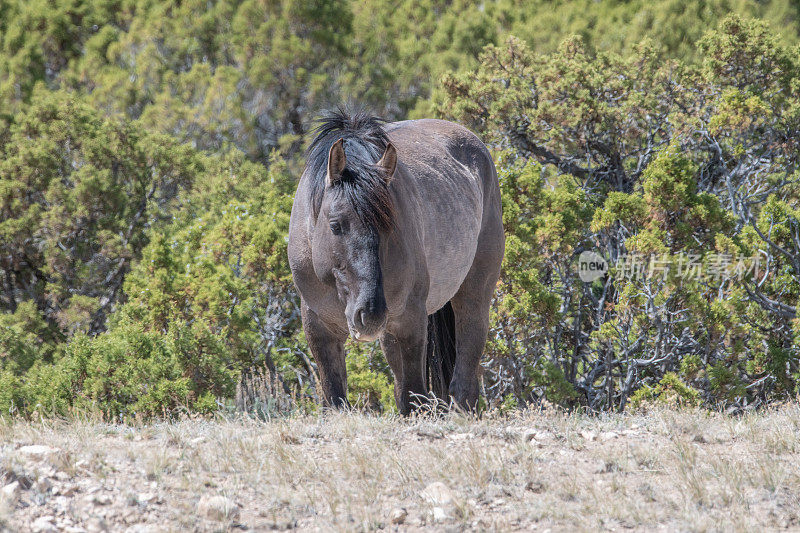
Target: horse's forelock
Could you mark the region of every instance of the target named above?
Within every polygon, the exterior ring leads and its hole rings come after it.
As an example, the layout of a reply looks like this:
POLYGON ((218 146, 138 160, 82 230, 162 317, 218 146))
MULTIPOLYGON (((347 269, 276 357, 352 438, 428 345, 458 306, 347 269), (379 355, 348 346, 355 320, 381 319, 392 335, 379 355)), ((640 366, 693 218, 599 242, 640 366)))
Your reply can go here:
POLYGON ((316 135, 307 152, 306 172, 310 172, 311 184, 311 202, 314 221, 318 216, 325 190, 325 183, 328 154, 332 145, 340 138, 344 139, 344 147, 347 163, 341 179, 334 187, 338 194, 344 195, 362 222, 379 230, 387 230, 392 226, 394 218, 394 209, 387 183, 380 171, 373 163, 386 150, 389 140, 381 125, 383 121, 362 111, 350 113, 340 108, 320 119, 316 131, 316 135))

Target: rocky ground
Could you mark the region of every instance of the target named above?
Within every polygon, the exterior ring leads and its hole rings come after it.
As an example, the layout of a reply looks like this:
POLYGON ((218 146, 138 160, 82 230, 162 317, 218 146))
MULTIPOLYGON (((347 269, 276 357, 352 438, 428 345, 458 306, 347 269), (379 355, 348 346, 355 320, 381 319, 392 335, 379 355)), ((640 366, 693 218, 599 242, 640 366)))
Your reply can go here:
POLYGON ((443 530, 564 531, 587 530, 743 531, 789 529, 800 530, 800 407, 787 407, 735 417, 704 412, 661 411, 628 415, 590 416, 532 412, 510 417, 490 416, 477 421, 457 416, 402 419, 350 413, 273 420, 190 420, 134 426, 111 425, 87 420, 0 423, 0 531, 125 531, 132 532, 302 529, 326 531, 381 530, 443 530))

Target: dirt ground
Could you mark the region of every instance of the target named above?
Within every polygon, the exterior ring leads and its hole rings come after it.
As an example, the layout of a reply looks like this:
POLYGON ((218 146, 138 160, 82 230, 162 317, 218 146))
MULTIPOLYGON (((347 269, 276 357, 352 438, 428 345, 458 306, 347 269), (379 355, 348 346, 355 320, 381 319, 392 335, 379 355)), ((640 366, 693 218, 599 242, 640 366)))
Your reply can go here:
POLYGON ((0 423, 0 531, 125 531, 129 532, 278 530, 345 531, 375 530, 406 531, 428 530, 569 531, 619 530, 711 531, 800 530, 800 407, 793 405, 735 417, 712 413, 662 410, 639 414, 593 416, 531 411, 510 417, 488 416, 479 421, 459 416, 402 418, 354 413, 339 413, 261 421, 250 419, 189 420, 132 427, 84 420, 0 423))

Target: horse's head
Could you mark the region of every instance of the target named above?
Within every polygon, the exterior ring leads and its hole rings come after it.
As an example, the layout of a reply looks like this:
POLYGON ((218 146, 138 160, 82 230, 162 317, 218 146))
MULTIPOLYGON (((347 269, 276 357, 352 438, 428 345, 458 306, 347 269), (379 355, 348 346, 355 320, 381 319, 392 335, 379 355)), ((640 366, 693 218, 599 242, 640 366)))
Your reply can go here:
POLYGON ((312 233, 312 258, 315 272, 323 282, 334 285, 340 300, 345 306, 345 314, 351 335, 357 340, 366 342, 374 340, 382 333, 387 321, 387 311, 379 253, 381 237, 386 235, 392 229, 393 209, 388 187, 396 167, 397 158, 395 148, 389 143, 379 161, 363 144, 353 143, 347 147, 348 155, 345 154, 345 139, 340 139, 331 145, 328 155, 325 183, 312 233))

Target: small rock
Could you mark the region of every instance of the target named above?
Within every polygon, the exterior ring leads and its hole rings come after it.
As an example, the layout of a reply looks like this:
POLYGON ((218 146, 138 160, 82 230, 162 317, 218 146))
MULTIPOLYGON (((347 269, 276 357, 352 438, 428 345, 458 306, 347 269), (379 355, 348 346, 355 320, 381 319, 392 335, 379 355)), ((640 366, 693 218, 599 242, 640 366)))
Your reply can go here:
POLYGON ((70 479, 70 475, 63 471, 59 471, 55 473, 55 478, 60 481, 66 481, 70 479))
POLYGON ((148 492, 146 493, 142 493, 138 494, 136 498, 139 504, 148 504, 156 501, 156 494, 148 492))
POLYGON ((455 513, 455 496, 449 487, 441 482, 435 482, 428 485, 420 494, 423 499, 435 507, 432 508, 434 522, 440 522, 452 519, 455 513))
POLYGON ((606 441, 614 439, 618 437, 618 434, 612 431, 607 431, 600 434, 600 437, 602 441, 606 441))
POLYGON ((37 479, 47 478, 51 478, 55 476, 56 471, 52 468, 46 463, 42 463, 39 468, 36 469, 37 479))
POLYGON ((441 482, 435 482, 428 485, 420 494, 425 500, 434 505, 443 505, 452 504, 454 501, 454 496, 450 488, 441 482))
POLYGON ((93 498, 92 502, 98 505, 108 505, 112 503, 112 498, 107 494, 98 494, 93 498))
POLYGON ((20 485, 19 481, 14 481, 0 489, 0 495, 2 495, 2 498, 11 503, 15 503, 19 497, 20 491, 20 485))
POLYGON ((29 445, 21 447, 18 451, 23 454, 29 456, 33 458, 40 458, 61 451, 57 448, 43 445, 29 445))
POLYGON ((55 532, 56 529, 53 523, 55 517, 49 516, 42 516, 34 521, 31 526, 31 530, 35 533, 48 533, 55 532))
POLYGON ((453 518, 451 515, 445 508, 437 506, 433 508, 433 522, 442 522, 450 520, 453 518))
POLYGON ((390 519, 392 524, 403 524, 407 518, 408 514, 407 510, 403 508, 397 508, 392 511, 390 515, 390 519))
POLYGON ((235 520, 239 518, 240 512, 236 502, 222 496, 204 496, 199 501, 197 507, 198 514, 208 519, 218 521, 231 520, 235 520))

